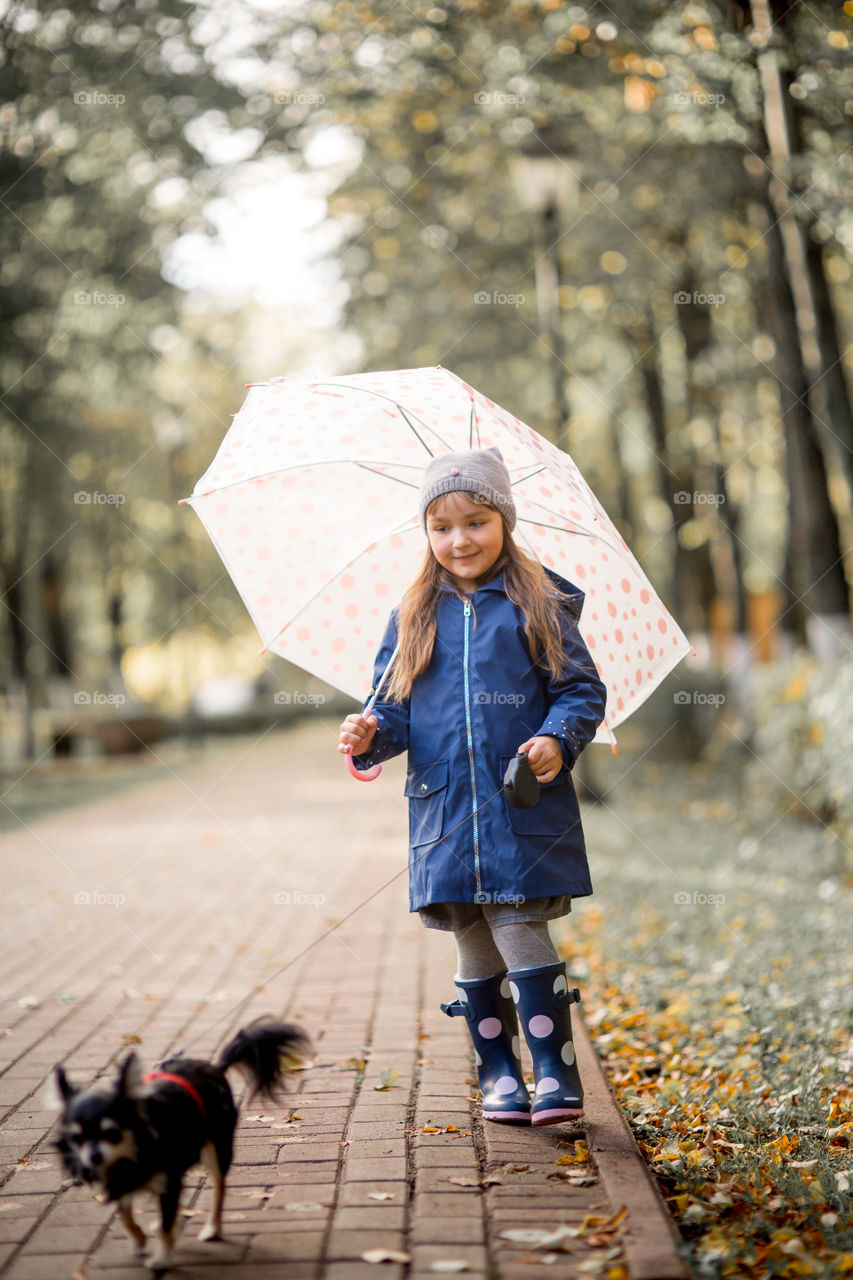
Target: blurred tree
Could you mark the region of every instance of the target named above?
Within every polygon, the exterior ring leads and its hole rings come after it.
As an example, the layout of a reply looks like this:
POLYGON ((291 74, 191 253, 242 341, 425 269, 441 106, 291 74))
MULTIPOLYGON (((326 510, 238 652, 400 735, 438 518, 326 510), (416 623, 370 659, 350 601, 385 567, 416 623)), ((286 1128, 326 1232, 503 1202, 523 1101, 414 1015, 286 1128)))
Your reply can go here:
MULTIPOLYGON (((167 406, 153 390, 165 357, 158 340, 177 319, 182 295, 161 276, 163 252, 182 230, 206 228, 202 207, 228 167, 213 161, 207 149, 215 133, 238 129, 243 153, 250 153, 262 139, 242 93, 214 73, 199 26, 209 16, 205 6, 135 0, 102 0, 98 7, 39 0, 28 5, 5 5, 0 29, 3 94, 0 109, 0 188, 4 214, 0 244, 0 379, 0 458, 14 467, 15 485, 5 488, 0 555, 8 659, 0 678, 23 689, 28 703, 42 703, 52 677, 92 678, 79 639, 112 628, 114 661, 121 655, 128 589, 140 564, 153 579, 169 577, 168 547, 144 547, 134 506, 126 502, 131 474, 155 493, 162 480, 153 436, 167 406)), ((198 391, 185 387, 174 414, 180 419, 198 400, 198 391)))
MULTIPOLYGON (((357 138, 361 158, 330 205, 349 231, 342 262, 352 291, 347 316, 364 340, 367 366, 448 363, 535 425, 550 421, 549 355, 530 310, 537 228, 521 212, 508 177, 507 156, 547 138, 581 176, 578 206, 564 211, 559 249, 567 383, 573 388, 572 450, 610 506, 628 490, 616 474, 620 456, 656 475, 672 523, 662 545, 660 512, 647 502, 634 545, 658 556, 666 543, 685 590, 699 591, 695 610, 687 601, 688 625, 699 625, 716 599, 738 626, 745 618, 744 581, 752 591, 786 575, 773 523, 742 519, 760 483, 764 502, 773 489, 765 477, 782 439, 760 376, 771 368, 763 293, 774 280, 773 239, 753 223, 757 164, 766 181, 761 78, 744 20, 745 5, 644 4, 607 5, 461 3, 384 9, 367 4, 310 4, 282 22, 282 45, 301 74, 300 93, 281 120, 281 136, 303 147, 334 123, 357 138), (714 486, 703 511, 695 500, 675 510, 675 494, 714 486), (606 447, 615 423, 628 447, 615 453, 606 447), (635 404, 646 403, 646 430, 637 430, 635 404), (627 343, 633 366, 613 377, 627 343)), ((802 95, 818 84, 816 127, 807 133, 797 165, 837 252, 850 253, 843 217, 851 169, 841 133, 849 112, 850 71, 843 52, 851 23, 833 4, 792 5, 791 55, 802 95)), ((812 556, 831 562, 830 524, 822 519, 811 524, 812 556)), ((812 472, 808 490, 812 509, 832 513, 826 478, 812 472)), ((775 405, 790 438, 793 419, 780 381, 775 405)))

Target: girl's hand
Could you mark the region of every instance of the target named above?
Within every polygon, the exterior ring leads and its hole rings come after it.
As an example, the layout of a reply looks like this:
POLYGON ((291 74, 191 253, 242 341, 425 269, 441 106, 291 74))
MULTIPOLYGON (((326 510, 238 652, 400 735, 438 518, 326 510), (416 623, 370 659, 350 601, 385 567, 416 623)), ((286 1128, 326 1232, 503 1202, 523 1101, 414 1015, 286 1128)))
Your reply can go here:
POLYGON ((532 771, 540 783, 547 783, 557 776, 565 763, 560 740, 548 734, 530 738, 518 747, 517 751, 526 753, 532 771))
POLYGON ((347 717, 340 727, 339 744, 339 752, 346 753, 351 747, 351 754, 356 757, 368 751, 375 735, 378 724, 376 716, 372 715, 365 717, 360 714, 352 714, 347 717))

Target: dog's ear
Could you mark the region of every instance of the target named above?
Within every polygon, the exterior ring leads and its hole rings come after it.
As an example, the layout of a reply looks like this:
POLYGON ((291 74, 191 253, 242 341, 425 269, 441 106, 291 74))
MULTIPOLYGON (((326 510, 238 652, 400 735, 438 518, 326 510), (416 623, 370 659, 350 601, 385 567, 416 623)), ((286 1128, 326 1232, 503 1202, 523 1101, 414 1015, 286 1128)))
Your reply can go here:
POLYGON ((142 1077, 142 1071, 137 1054, 131 1051, 121 1065, 116 1088, 119 1095, 127 1097, 138 1097, 143 1093, 144 1089, 142 1077))
POLYGON ((72 1085, 61 1066, 57 1066, 53 1075, 49 1077, 41 1089, 40 1096, 43 1105, 47 1110, 64 1111, 73 1097, 78 1093, 77 1089, 72 1085))
POLYGON ((54 1080, 56 1092, 53 1095, 54 1101, 53 1105, 61 1106, 67 1103, 78 1091, 70 1082, 64 1070, 61 1066, 57 1066, 55 1073, 54 1080))

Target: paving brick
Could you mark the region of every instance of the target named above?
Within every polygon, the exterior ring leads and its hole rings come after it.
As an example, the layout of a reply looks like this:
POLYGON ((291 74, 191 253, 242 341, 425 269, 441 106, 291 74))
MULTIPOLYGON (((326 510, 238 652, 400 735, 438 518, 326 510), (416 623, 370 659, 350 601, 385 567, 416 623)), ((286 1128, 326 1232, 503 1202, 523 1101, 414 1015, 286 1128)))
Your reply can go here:
POLYGON ((289 1260, 302 1261, 320 1260, 325 1233, 319 1232, 281 1232, 279 1233, 265 1233, 253 1239, 250 1245, 246 1260, 240 1268, 253 1277, 254 1271, 247 1268, 249 1263, 263 1262, 282 1263, 289 1260))
POLYGON ((326 1255, 329 1261, 349 1259, 358 1260, 364 1251, 375 1249, 404 1250, 405 1236, 404 1231, 373 1228, 358 1230, 333 1228, 329 1238, 326 1255))
POLYGON ((339 1204, 343 1207, 355 1205, 373 1206, 378 1205, 405 1205, 408 1200, 408 1187, 405 1182, 395 1181, 364 1181, 345 1182, 340 1186, 339 1204), (377 1200, 370 1197, 372 1192, 390 1195, 393 1199, 385 1200, 377 1200))
POLYGON ((406 1160, 401 1157, 389 1157, 385 1158, 348 1158, 343 1176, 345 1181, 403 1180, 407 1179, 407 1171, 406 1160))
POLYGON ((349 1146, 349 1158, 354 1159, 361 1159, 371 1157, 397 1156, 406 1157, 406 1139, 402 1137, 379 1139, 366 1139, 353 1137, 349 1146))
POLYGON ((478 1212, 476 1216, 442 1214, 438 1216, 423 1214, 417 1216, 414 1221, 410 1242, 419 1244, 440 1242, 444 1244, 453 1243, 480 1244, 485 1241, 486 1226, 478 1212))
POLYGON ((451 1259, 467 1261, 472 1269, 484 1271, 488 1264, 487 1250, 482 1245, 458 1243, 450 1243, 414 1244, 411 1249, 413 1272, 419 1269, 430 1268, 432 1263, 451 1259))
POLYGON ((476 1155, 471 1146, 464 1146, 460 1143, 440 1147, 432 1146, 418 1146, 415 1153, 415 1160, 416 1168, 437 1167, 471 1170, 479 1167, 476 1155))
MULTIPOLYGON (((377 1280, 377 1265, 366 1262, 351 1260, 344 1261, 331 1261, 326 1264, 323 1271, 323 1280, 377 1280)), ((383 1263, 379 1269, 380 1280, 402 1280, 403 1272, 403 1264, 395 1263, 383 1263)))
MULTIPOLYGON (((72 1275, 75 1269, 82 1265, 87 1255, 81 1252, 61 1255, 57 1254, 25 1255, 19 1254, 3 1273, 3 1280, 61 1280, 72 1275)), ((128 1274, 125 1270, 124 1280, 128 1280, 128 1274)))
POLYGON ((406 1209, 403 1205, 397 1206, 387 1203, 373 1202, 373 1206, 351 1206, 339 1208, 335 1214, 335 1229, 367 1230, 372 1229, 400 1229, 405 1226, 406 1209))
POLYGON ((472 1208, 472 1200, 465 1194, 447 1194, 424 1191, 416 1195, 413 1210, 414 1219, 417 1220, 421 1217, 433 1219, 443 1217, 448 1218, 460 1215, 470 1218, 475 1211, 472 1208))

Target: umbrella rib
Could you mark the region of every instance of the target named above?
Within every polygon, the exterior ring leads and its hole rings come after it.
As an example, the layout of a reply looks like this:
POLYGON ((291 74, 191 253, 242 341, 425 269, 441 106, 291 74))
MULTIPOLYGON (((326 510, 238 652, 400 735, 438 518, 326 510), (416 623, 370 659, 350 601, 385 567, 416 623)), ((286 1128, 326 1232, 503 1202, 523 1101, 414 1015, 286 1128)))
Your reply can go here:
POLYGON ((621 548, 616 546, 600 533, 585 530, 579 527, 572 528, 563 526, 545 523, 540 520, 519 516, 517 521, 530 524, 535 526, 581 537, 585 537, 599 540, 616 554, 622 554, 621 548))
MULTIPOLYGON (((354 386, 338 383, 316 383, 315 386, 331 386, 350 391, 359 391, 382 399, 394 405, 409 428, 431 457, 435 456, 414 425, 401 403, 388 396, 369 388, 354 386)), ((429 431, 449 450, 450 446, 438 433, 435 429, 421 420, 417 419, 424 430, 429 431)))
MULTIPOLYGON (((340 567, 331 578, 326 580, 309 598, 305 600, 291 616, 268 641, 264 643, 264 652, 268 650, 299 617, 331 584, 334 580, 353 566, 365 554, 366 548, 361 548, 348 562, 340 567)), ((375 541, 384 541, 393 536, 415 529, 418 525, 410 518, 405 522, 383 534, 375 541)))
POLYGON ((285 466, 278 466, 257 475, 247 475, 225 483, 220 483, 209 489, 193 493, 179 502, 186 503, 195 498, 205 497, 224 492, 229 489, 256 481, 270 479, 286 472, 312 469, 316 467, 337 465, 362 467, 386 478, 397 480, 401 483, 409 484, 405 481, 399 481, 396 476, 374 469, 385 466, 411 469, 418 472, 421 468, 418 464, 398 462, 389 463, 378 460, 374 462, 345 457, 326 459, 317 459, 285 466))
POLYGON ((511 480, 511 485, 514 486, 524 482, 533 477, 539 474, 547 469, 546 464, 542 464, 527 475, 518 477, 514 480, 511 480))
MULTIPOLYGON (((356 461, 354 464, 362 469, 368 470, 370 473, 395 482, 400 483, 407 487, 418 489, 419 486, 410 482, 393 475, 386 471, 378 470, 375 464, 369 464, 356 461)), ((409 466, 413 469, 421 470, 414 464, 410 464, 394 463, 381 465, 405 466, 409 466)))

